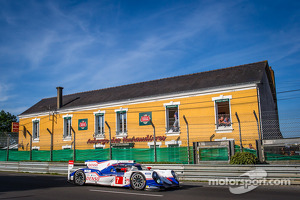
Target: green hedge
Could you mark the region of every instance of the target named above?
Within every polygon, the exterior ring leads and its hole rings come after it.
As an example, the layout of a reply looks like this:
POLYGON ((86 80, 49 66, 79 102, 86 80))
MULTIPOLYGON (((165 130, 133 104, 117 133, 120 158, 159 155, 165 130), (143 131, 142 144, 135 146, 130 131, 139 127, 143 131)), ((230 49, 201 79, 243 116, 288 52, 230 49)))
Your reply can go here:
POLYGON ((230 164, 243 164, 241 165, 248 164, 258 164, 259 162, 258 158, 253 154, 249 152, 238 152, 233 156, 231 157, 230 164))

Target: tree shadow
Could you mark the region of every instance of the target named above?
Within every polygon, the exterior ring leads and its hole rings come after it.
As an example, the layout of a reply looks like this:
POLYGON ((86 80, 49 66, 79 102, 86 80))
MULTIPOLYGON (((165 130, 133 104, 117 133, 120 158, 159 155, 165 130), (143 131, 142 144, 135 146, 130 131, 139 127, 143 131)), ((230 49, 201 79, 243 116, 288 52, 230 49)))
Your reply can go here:
POLYGON ((1 172, 0 175, 0 194, 4 192, 22 191, 29 190, 41 189, 57 187, 71 187, 73 186, 66 181, 66 176, 49 175, 31 174, 17 173, 5 172, 1 172))

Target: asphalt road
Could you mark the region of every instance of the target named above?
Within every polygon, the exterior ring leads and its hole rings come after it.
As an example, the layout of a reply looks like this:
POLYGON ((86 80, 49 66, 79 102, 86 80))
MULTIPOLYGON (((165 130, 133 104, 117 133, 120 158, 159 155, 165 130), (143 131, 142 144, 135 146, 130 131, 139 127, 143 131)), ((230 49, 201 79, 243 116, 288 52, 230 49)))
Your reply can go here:
POLYGON ((64 199, 80 200, 97 199, 111 199, 109 200, 119 199, 126 200, 141 199, 145 200, 150 199, 154 200, 159 199, 185 200, 200 199, 251 199, 270 199, 274 200, 278 199, 282 200, 289 199, 299 199, 300 195, 300 186, 260 186, 252 191, 240 195, 232 194, 229 190, 228 186, 210 186, 206 183, 202 182, 188 182, 182 183, 180 188, 175 190, 159 191, 136 191, 131 189, 107 187, 91 185, 89 186, 77 186, 67 183, 65 176, 18 173, 6 172, 0 172, 0 200, 5 199, 20 199, 24 200, 31 199, 53 199, 57 200, 64 199))

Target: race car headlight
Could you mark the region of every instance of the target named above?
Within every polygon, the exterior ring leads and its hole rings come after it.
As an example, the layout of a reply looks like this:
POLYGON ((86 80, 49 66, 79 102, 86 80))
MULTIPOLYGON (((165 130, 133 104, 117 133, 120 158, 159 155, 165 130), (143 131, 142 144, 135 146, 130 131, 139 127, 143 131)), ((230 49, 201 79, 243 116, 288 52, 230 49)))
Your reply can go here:
POLYGON ((177 182, 178 180, 178 178, 175 172, 172 170, 171 173, 173 177, 174 177, 177 182))
POLYGON ((152 177, 155 182, 159 184, 162 183, 162 182, 158 174, 156 173, 158 172, 153 172, 152 177))

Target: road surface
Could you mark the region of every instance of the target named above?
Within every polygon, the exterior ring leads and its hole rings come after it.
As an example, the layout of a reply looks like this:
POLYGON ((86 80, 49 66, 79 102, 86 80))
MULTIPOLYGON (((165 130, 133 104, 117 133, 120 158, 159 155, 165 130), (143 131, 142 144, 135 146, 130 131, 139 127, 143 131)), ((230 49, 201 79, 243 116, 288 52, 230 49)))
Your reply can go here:
POLYGON ((5 199, 20 199, 25 200, 40 199, 38 200, 47 199, 63 200, 70 199, 74 200, 103 199, 107 199, 114 200, 119 199, 124 200, 128 199, 132 200, 136 199, 149 200, 147 199, 155 200, 159 199, 163 200, 168 199, 176 200, 209 199, 244 199, 242 200, 251 199, 268 199, 277 200, 275 199, 286 200, 299 199, 300 195, 300 186, 260 186, 252 191, 240 195, 232 194, 229 190, 228 186, 209 186, 208 183, 202 182, 186 182, 182 183, 180 188, 175 190, 159 191, 136 191, 131 189, 107 187, 91 185, 87 186, 77 186, 67 183, 66 176, 56 175, 30 174, 24 173, 0 172, 0 200, 5 199))

